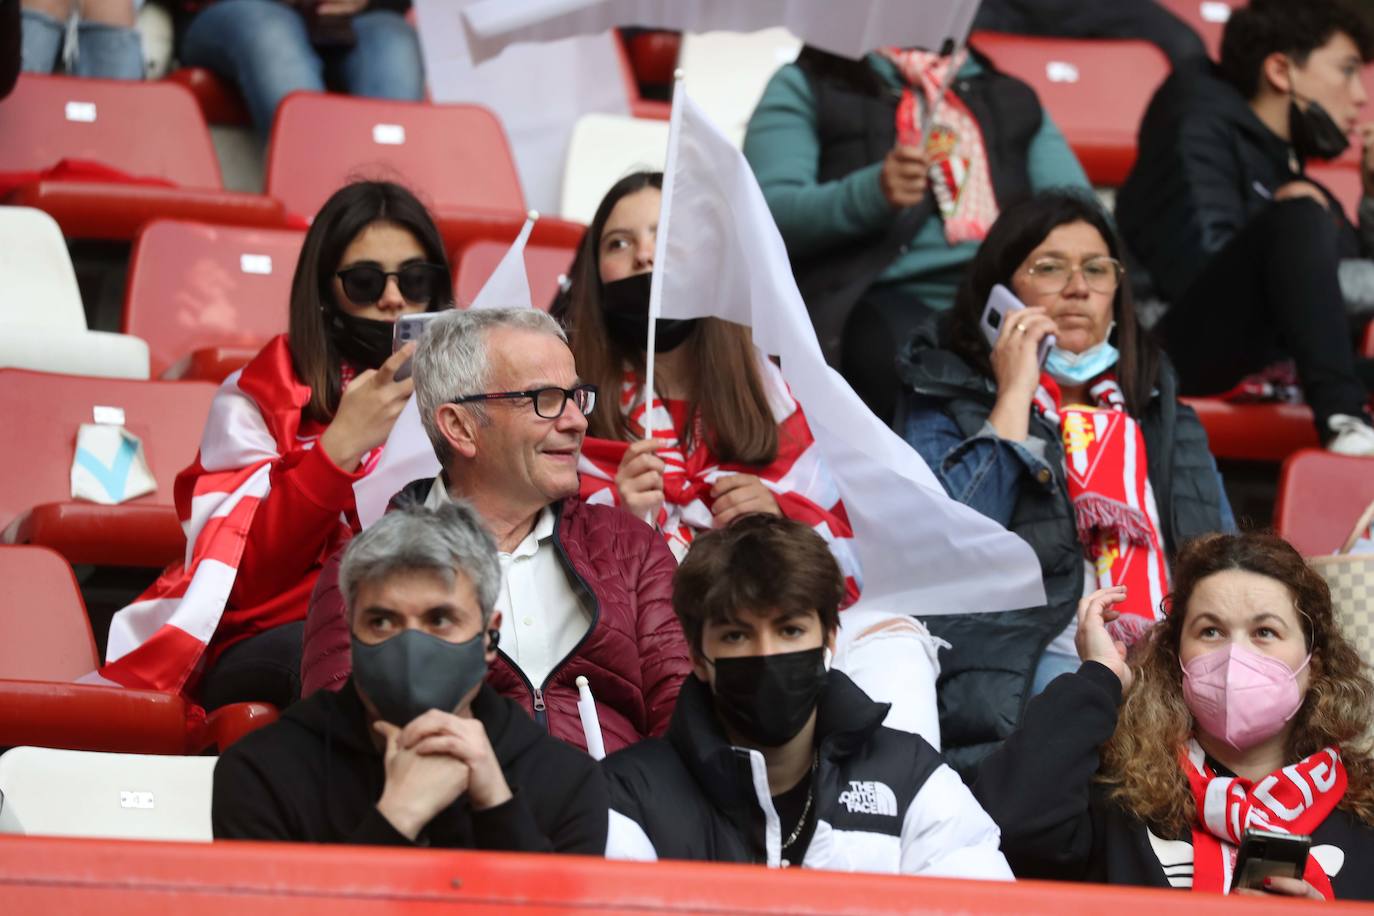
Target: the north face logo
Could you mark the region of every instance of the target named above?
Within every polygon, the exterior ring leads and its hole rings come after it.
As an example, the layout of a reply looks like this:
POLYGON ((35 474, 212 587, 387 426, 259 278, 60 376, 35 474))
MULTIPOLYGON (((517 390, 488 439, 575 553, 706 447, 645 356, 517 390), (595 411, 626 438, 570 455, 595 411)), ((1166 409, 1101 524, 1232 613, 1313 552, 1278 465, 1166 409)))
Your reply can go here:
POLYGON ((847 807, 849 813, 858 813, 896 817, 898 813, 895 794, 885 783, 874 781, 850 781, 848 790, 840 793, 839 802, 847 807))

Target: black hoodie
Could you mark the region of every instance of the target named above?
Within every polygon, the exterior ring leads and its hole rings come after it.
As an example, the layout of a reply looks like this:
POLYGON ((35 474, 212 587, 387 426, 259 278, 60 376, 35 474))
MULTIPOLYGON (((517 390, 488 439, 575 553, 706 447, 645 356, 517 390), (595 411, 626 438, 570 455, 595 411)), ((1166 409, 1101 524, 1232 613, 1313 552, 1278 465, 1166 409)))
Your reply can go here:
MULTIPOLYGON (((383 758, 371 739, 367 714, 351 680, 338 692, 320 691, 286 710, 281 720, 243 738, 222 754, 214 771, 212 826, 215 838, 391 845, 411 845, 375 808, 385 782, 383 758)), ((606 784, 596 763, 585 754, 549 736, 517 706, 484 684, 470 706, 473 714, 483 725, 514 797, 487 811, 473 812, 464 796, 439 813, 420 833, 415 845, 450 848, 602 855, 605 848, 608 802, 606 784)))

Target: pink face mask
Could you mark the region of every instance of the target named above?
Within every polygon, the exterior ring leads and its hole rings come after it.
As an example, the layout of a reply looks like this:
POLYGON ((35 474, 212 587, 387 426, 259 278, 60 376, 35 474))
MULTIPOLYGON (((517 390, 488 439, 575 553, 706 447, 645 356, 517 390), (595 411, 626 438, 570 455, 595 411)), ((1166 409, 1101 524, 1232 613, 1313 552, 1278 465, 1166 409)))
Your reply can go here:
POLYGON ((1295 679, 1310 661, 1310 653, 1296 672, 1281 660, 1264 655, 1240 644, 1231 644, 1197 657, 1183 667, 1183 691, 1186 704, 1202 730, 1239 750, 1248 749, 1277 734, 1300 708, 1303 697, 1295 679))

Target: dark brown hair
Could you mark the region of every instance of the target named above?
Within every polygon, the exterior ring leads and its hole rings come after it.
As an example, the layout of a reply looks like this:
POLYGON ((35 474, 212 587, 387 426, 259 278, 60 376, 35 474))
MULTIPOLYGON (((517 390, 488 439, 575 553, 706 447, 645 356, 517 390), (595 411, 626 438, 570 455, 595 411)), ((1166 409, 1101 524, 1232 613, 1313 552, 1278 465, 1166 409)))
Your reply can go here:
MULTIPOLYGON (((1045 191, 1003 210, 979 248, 970 265, 947 320, 945 334, 946 346, 982 375, 992 379, 989 344, 980 326, 981 318, 994 284, 1010 285, 1012 277, 1024 260, 1058 227, 1082 221, 1094 227, 1103 238, 1112 257, 1122 261, 1122 247, 1103 209, 1089 193, 1068 189, 1045 191)), ((1113 317, 1117 325, 1111 337, 1120 354, 1116 372, 1128 412, 1139 418, 1149 403, 1158 377, 1159 358, 1158 347, 1138 322, 1128 279, 1121 279, 1113 304, 1113 317)))
POLYGON ((1300 760, 1329 745, 1339 748, 1349 782, 1340 805, 1366 824, 1374 824, 1374 765, 1364 733, 1374 711, 1374 688, 1363 662, 1339 629, 1327 584, 1289 543, 1268 532, 1233 535, 1212 534, 1188 542, 1177 556, 1169 615, 1154 628, 1136 665, 1135 683, 1123 705, 1115 733, 1104 749, 1101 779, 1112 787, 1112 797, 1142 821, 1177 831, 1191 823, 1196 810, 1186 776, 1179 764, 1178 749, 1192 734, 1193 719, 1183 698, 1180 647, 1190 600, 1200 581, 1226 570, 1244 570, 1283 582, 1293 598, 1311 653, 1308 690, 1296 715, 1285 755, 1288 763, 1300 760))
MULTIPOLYGON (((748 328, 719 319, 703 318, 683 345, 688 351, 687 364, 697 369, 689 383, 689 416, 700 412, 706 444, 721 461, 758 465, 772 464, 778 454, 778 431, 757 366, 757 356, 748 328)), ((651 188, 662 189, 662 173, 636 172, 616 182, 603 198, 581 243, 573 265, 566 318, 579 377, 598 386, 602 394, 589 421, 589 436, 626 441, 631 436, 621 408, 620 395, 626 365, 643 374, 645 357, 641 350, 626 350, 609 337, 603 315, 603 288, 599 268, 599 246, 606 223, 615 205, 626 196, 651 188)))
POLYGON ((724 527, 698 535, 673 581, 673 605, 692 652, 700 654, 705 623, 731 621, 739 612, 817 612, 826 638, 838 630, 840 605, 845 593, 844 576, 823 538, 804 523, 771 514, 749 514, 724 527))
POLYGON ((1362 59, 1368 61, 1374 53, 1374 37, 1365 18, 1348 3, 1331 0, 1252 0, 1249 4, 1232 12, 1224 28, 1220 52, 1220 73, 1247 99, 1254 99, 1259 91, 1263 61, 1275 52, 1287 54, 1299 67, 1305 66, 1310 53, 1324 46, 1338 33, 1346 34, 1355 44, 1362 59))
POLYGON ((452 279, 441 236, 429 212, 409 190, 395 183, 376 181, 358 181, 337 190, 321 208, 305 237, 293 279, 290 303, 288 339, 294 369, 298 378, 311 389, 311 399, 304 411, 310 419, 328 423, 336 412, 341 391, 339 354, 329 332, 328 314, 338 309, 332 283, 344 251, 363 230, 375 223, 392 223, 409 231, 424 250, 426 261, 443 267, 438 296, 429 306, 430 311, 452 304, 452 279))

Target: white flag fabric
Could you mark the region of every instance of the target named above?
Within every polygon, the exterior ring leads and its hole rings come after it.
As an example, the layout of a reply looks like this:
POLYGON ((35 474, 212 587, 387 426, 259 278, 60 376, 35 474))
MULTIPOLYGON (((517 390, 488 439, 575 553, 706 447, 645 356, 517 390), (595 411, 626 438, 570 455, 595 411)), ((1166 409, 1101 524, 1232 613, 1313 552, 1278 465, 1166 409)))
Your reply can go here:
POLYGON ((950 498, 916 451, 874 416, 837 372, 826 364, 793 276, 784 245, 749 164, 679 87, 674 102, 656 252, 652 304, 666 318, 718 317, 751 327, 756 347, 780 358, 783 375, 803 410, 839 487, 853 531, 863 577, 863 593, 858 606, 904 613, 934 614, 998 611, 1042 605, 1045 601, 1039 563, 1028 544, 985 516, 950 498))
POLYGON ((750 32, 781 25, 805 42, 826 51, 856 59, 875 48, 891 45, 939 50, 948 39, 961 44, 968 33, 980 0, 700 0, 479 0, 463 9, 469 52, 476 63, 500 53, 506 46, 521 42, 546 42, 579 35, 597 34, 619 26, 673 29, 692 32, 723 31, 750 32))
MULTIPOLYGON (((360 523, 364 530, 383 515, 392 497, 410 482, 436 476, 442 469, 422 424, 416 397, 412 394, 389 434, 376 468, 354 484, 355 500, 360 523)), ((518 236, 474 299, 471 308, 507 307, 511 308, 532 307, 524 255, 525 245, 539 214, 531 212, 518 236)))

